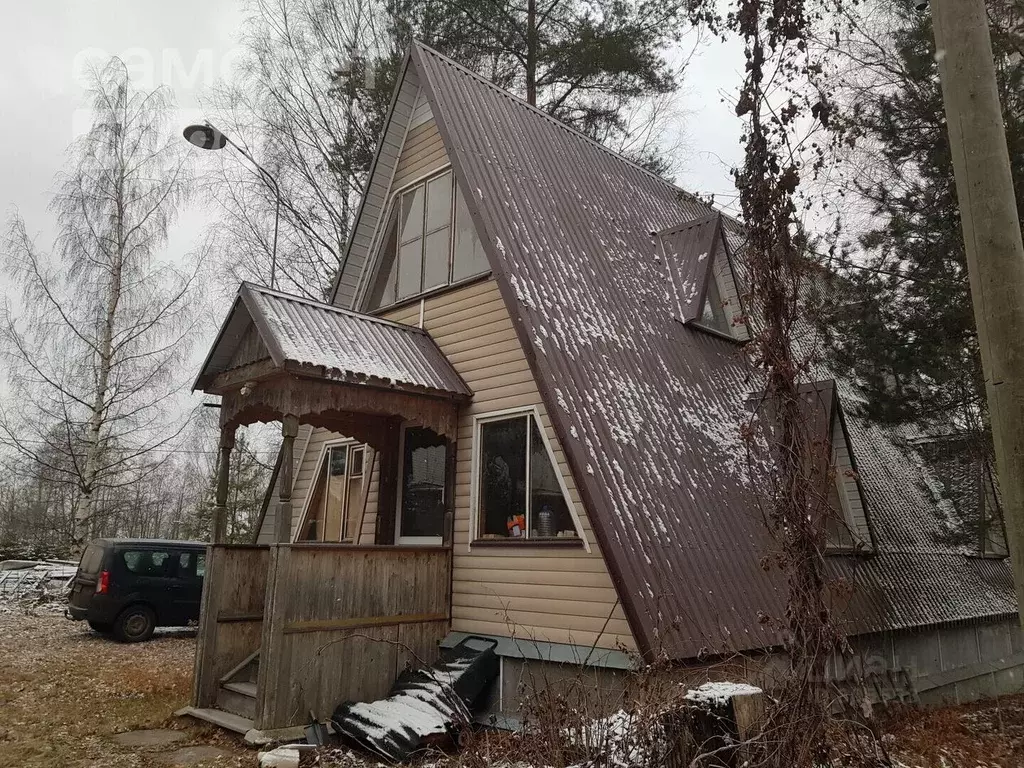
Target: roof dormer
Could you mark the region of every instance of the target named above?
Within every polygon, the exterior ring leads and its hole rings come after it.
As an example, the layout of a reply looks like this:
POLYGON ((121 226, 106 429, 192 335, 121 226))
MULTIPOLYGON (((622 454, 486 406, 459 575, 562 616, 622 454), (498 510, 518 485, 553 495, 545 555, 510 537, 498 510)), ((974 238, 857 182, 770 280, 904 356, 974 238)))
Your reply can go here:
POLYGON ((676 317, 683 323, 729 337, 740 342, 749 341, 750 335, 740 295, 739 284, 724 234, 722 216, 718 212, 655 233, 668 267, 676 302, 676 317))

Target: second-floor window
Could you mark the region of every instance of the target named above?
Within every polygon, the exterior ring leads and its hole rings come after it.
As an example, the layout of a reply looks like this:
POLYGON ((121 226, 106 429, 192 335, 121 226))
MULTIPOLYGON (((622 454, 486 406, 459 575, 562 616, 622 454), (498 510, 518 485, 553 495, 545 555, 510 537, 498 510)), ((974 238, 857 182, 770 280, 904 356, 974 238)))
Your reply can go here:
POLYGON ((454 181, 451 170, 447 170, 403 190, 394 197, 383 232, 376 270, 366 308, 370 311, 391 305, 444 286, 487 272, 489 265, 465 200, 454 181))

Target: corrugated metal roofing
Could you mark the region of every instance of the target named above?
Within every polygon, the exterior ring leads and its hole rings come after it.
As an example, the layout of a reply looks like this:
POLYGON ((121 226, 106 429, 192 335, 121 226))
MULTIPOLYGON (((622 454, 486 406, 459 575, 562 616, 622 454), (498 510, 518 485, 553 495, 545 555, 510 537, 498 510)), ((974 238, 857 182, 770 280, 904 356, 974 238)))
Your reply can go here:
MULTIPOLYGON (((759 562, 772 546, 764 533, 739 430, 753 386, 744 354, 736 343, 675 321, 675 293, 655 233, 714 212, 706 205, 427 48, 417 45, 413 52, 461 188, 469 192, 476 223, 610 567, 625 610, 641 647, 684 657, 771 645, 779 639, 757 616, 783 616, 785 590, 777 575, 764 572, 759 562)), ((972 560, 941 541, 941 507, 927 494, 926 469, 900 430, 884 430, 853 415, 856 392, 838 387, 877 545, 875 556, 831 558, 828 567, 859 586, 856 597, 843 613, 850 632, 864 632, 1005 614, 1016 610, 1010 573, 1005 562, 972 560)), ((736 222, 726 222, 726 237, 737 238, 736 222)))
POLYGON ((426 394, 469 398, 472 392, 425 330, 380 319, 243 282, 231 313, 196 384, 199 388, 226 368, 233 348, 230 328, 243 324, 245 312, 256 327, 276 366, 342 382, 409 390, 426 394))

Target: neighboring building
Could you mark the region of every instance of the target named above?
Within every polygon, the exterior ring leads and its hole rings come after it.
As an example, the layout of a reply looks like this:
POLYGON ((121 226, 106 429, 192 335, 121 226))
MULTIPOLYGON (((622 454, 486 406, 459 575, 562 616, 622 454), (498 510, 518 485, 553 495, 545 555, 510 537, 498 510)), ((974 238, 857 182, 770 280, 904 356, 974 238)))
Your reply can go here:
MULTIPOLYGON (((195 386, 221 397, 226 452, 236 425, 282 420, 286 440, 275 484, 283 502, 269 501, 257 543, 278 547, 214 548, 197 668, 196 706, 233 708, 266 729, 303 721, 310 708, 325 717, 342 697, 381 695, 416 646, 425 656, 466 633, 499 637, 504 673, 495 708, 514 715, 523 660, 584 661, 599 668, 627 668, 634 654, 662 654, 688 664, 771 649, 780 639, 762 615, 783 616, 786 586, 761 564, 769 549, 739 432, 757 395, 741 345, 749 338, 734 257, 743 237, 738 223, 427 48, 417 44, 406 60, 348 251, 328 305, 244 284, 195 386), (241 674, 255 704, 217 690, 241 674)), ((906 669, 935 698, 1020 687, 1024 659, 1011 575, 993 527, 995 492, 979 495, 977 547, 949 535, 953 524, 932 457, 901 430, 883 428, 857 417, 858 393, 848 385, 827 380, 806 386, 807 412, 838 467, 831 493, 828 569, 854 586, 852 599, 836 598, 835 613, 878 672, 906 669)))

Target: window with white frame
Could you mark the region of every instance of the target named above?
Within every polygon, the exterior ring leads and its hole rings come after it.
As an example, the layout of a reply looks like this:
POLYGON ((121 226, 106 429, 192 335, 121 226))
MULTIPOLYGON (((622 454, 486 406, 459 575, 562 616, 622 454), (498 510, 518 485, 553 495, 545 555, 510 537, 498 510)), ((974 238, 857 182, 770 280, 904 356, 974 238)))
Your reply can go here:
POLYGON ((352 529, 357 519, 363 495, 364 483, 365 447, 360 445, 344 444, 327 446, 315 475, 315 481, 307 501, 303 519, 298 531, 297 541, 330 541, 345 542, 354 540, 356 532, 352 529))
POLYGON ((507 540, 579 539, 579 535, 553 461, 533 412, 482 419, 478 423, 475 451, 477 538, 483 540, 507 540))
POLYGON ((449 169, 417 183, 396 194, 385 221, 376 270, 365 309, 371 311, 409 299, 423 293, 485 273, 489 270, 489 265, 466 202, 449 169))
POLYGON ((417 427, 405 427, 402 435, 400 495, 398 501, 396 540, 400 543, 417 544, 439 543, 443 536, 446 496, 447 440, 429 429, 417 427))

